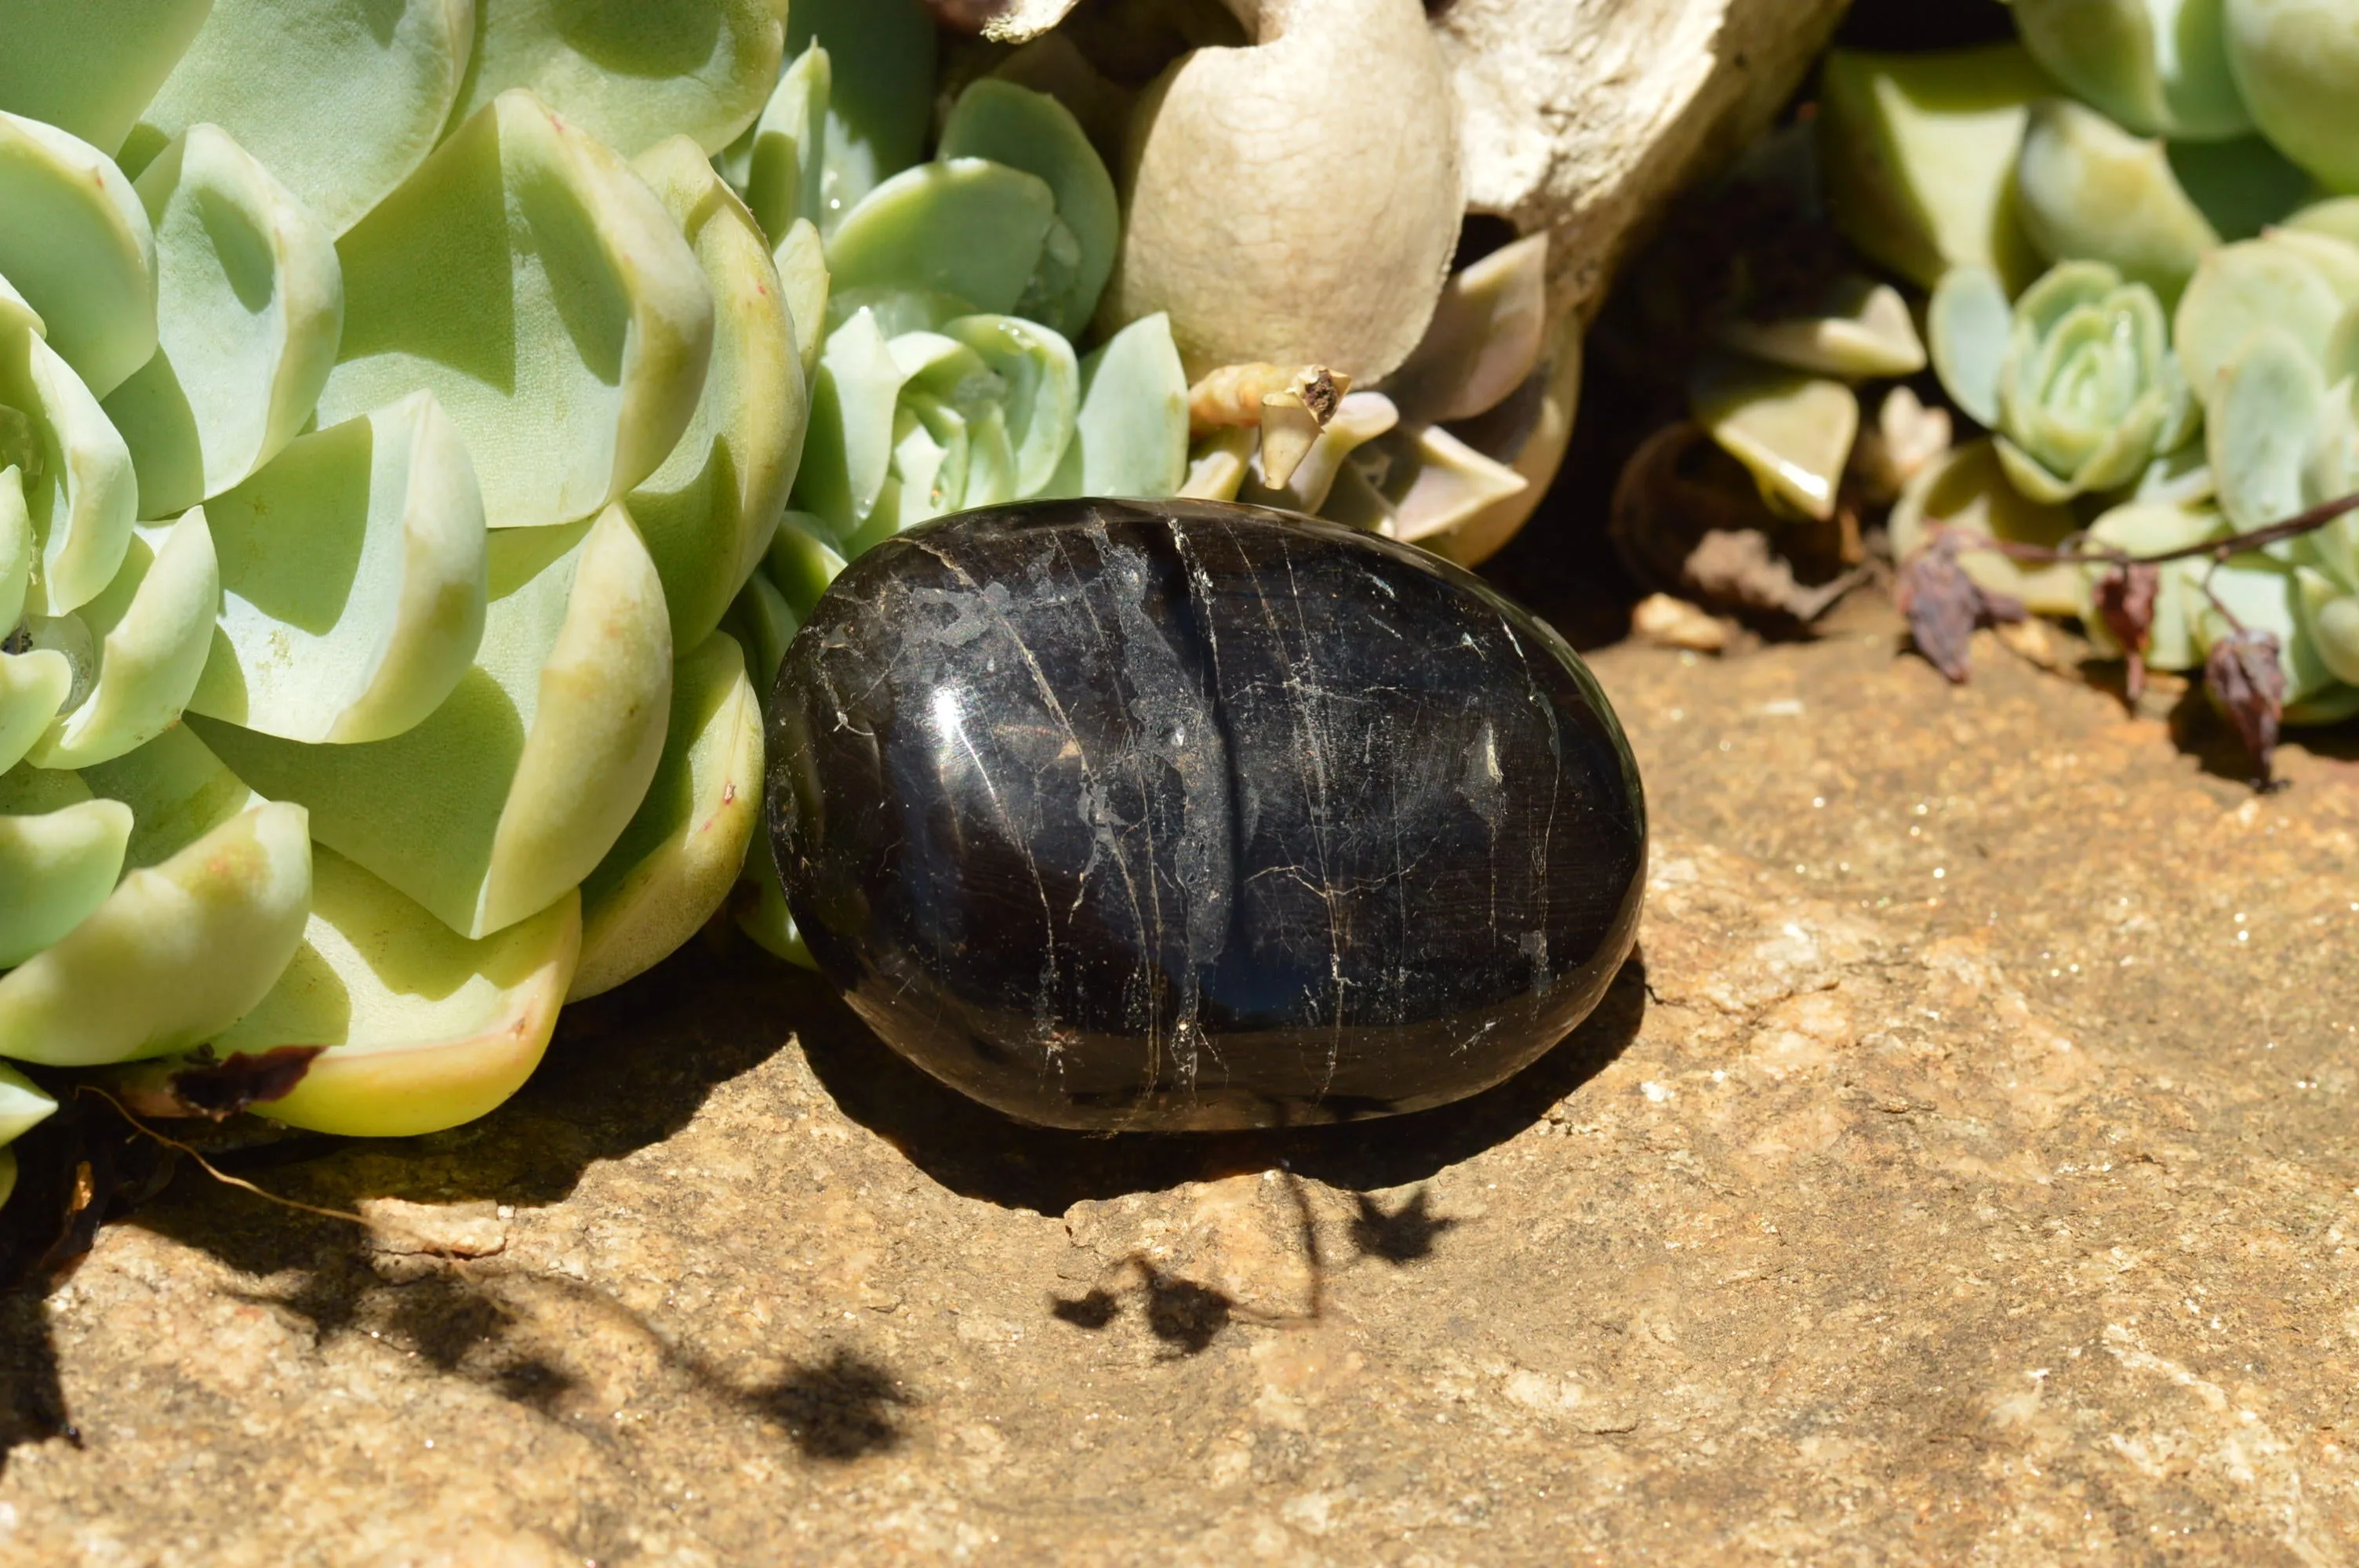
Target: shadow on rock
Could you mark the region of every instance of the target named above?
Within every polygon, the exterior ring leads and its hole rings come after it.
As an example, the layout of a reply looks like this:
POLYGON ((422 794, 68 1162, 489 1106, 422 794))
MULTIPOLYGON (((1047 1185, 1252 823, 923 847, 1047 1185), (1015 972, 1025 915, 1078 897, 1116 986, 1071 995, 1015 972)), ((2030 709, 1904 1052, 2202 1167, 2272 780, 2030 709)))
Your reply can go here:
POLYGON ((1307 1128, 1230 1133, 1107 1135, 1028 1126, 973 1102, 898 1056, 842 1004, 815 975, 774 975, 777 1015, 792 1020, 812 1069, 845 1114, 891 1142, 929 1176, 962 1195, 1057 1216, 1077 1203, 1280 1167, 1330 1185, 1357 1191, 1389 1189, 1419 1182, 1526 1130, 1621 1054, 1639 1032, 1647 1002, 1643 957, 1625 962, 1593 1015, 1560 1044, 1510 1079, 1465 1100, 1427 1111, 1307 1128))

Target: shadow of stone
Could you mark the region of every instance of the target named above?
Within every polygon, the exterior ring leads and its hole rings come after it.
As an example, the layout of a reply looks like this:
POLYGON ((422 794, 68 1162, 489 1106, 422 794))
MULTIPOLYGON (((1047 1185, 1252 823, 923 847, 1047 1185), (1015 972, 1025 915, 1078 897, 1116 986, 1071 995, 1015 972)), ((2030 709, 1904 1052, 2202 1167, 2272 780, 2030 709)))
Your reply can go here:
POLYGON ((1280 1167, 1333 1186, 1357 1191, 1408 1186, 1520 1133, 1619 1055, 1638 1033, 1647 1003, 1644 958, 1634 956, 1618 973, 1592 1016, 1537 1062, 1495 1087, 1450 1106, 1405 1115, 1303 1128, 1231 1133, 1104 1135, 1029 1126, 973 1102, 897 1055, 842 1004, 817 976, 774 975, 779 1015, 793 1019, 810 1066, 845 1114, 889 1141, 930 1178, 962 1195, 1056 1216, 1080 1202, 1280 1167))
POLYGON ((17 1447, 62 1437, 80 1446, 79 1434, 71 1424, 60 1379, 56 1356, 40 1295, 29 1289, 0 1292, 0 1477, 5 1475, 9 1457, 17 1447))

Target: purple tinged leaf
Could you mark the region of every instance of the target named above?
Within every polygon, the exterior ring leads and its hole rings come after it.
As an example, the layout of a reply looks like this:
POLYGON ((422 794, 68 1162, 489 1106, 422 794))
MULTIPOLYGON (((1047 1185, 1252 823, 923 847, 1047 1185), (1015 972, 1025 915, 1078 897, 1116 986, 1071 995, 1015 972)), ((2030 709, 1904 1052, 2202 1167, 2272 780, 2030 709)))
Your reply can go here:
POLYGON ((2129 702, 2136 703, 2144 692, 2147 671, 2144 656, 2149 645, 2160 579, 2158 568, 2148 563, 2131 563, 2115 567, 2098 580, 2095 589, 2095 608, 2104 627, 2124 650, 2127 663, 2125 690, 2129 702))

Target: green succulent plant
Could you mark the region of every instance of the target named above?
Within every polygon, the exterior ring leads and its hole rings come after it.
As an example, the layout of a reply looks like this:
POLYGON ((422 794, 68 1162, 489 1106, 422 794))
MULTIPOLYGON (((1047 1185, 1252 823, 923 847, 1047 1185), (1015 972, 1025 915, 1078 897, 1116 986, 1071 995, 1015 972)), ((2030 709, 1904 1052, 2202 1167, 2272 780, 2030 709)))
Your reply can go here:
POLYGON ((1947 391, 1961 408, 1996 432, 1995 451, 2011 481, 2028 497, 2052 503, 2121 487, 2191 438, 2201 414, 2171 348, 2169 321, 2152 288, 2100 262, 2069 262, 2056 266, 2010 306, 1995 275, 1979 268, 1957 268, 1944 277, 1929 310, 1935 363, 1947 391))
MULTIPOLYGON (((287 1123, 342 1132, 419 1133, 482 1114, 530 1073, 564 1000, 614 986, 661 959, 727 900, 746 856, 761 776, 759 709, 743 648, 720 625, 771 551, 802 454, 808 400, 802 333, 818 330, 813 258, 785 233, 777 244, 710 160, 755 125, 777 90, 788 39, 780 0, 555 6, 543 0, 236 0, 158 5, 105 27, 68 0, 0 2, 0 1056, 49 1066, 168 1073, 179 1054, 324 1046, 293 1092, 264 1108, 287 1123)), ((0 1146, 50 1108, 28 1078, 0 1066, 0 1146)))

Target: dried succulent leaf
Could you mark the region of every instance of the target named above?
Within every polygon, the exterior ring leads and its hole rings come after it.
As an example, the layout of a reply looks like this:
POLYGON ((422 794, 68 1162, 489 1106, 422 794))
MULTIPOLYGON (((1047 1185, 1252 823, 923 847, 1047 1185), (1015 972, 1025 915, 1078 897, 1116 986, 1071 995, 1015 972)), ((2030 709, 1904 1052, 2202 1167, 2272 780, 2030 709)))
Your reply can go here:
POLYGON ((2150 644, 2160 581, 2160 571, 2153 565, 2136 563, 2105 570, 2097 579, 2093 596, 2095 611, 2113 641, 2123 650, 2127 664, 2126 696, 2133 704, 2142 696, 2146 682, 2145 654, 2150 644))
POLYGON ((2236 630, 2214 641, 2205 662, 2205 681, 2212 697, 2234 727, 2255 765, 2256 781, 2268 784, 2285 705, 2286 679, 2280 661, 2280 647, 2277 635, 2267 631, 2236 630))
POLYGON ((1986 589, 1967 574, 1959 557, 1968 536, 1945 529, 1903 563, 1895 594, 1916 649, 1951 682, 1962 684, 1971 675, 1971 635, 1977 627, 2023 621, 2027 611, 2018 600, 1986 589))
POLYGON ((1452 92, 1445 61, 1418 0, 1270 0, 1256 9, 1256 47, 1199 49, 1183 57, 1139 100, 1125 173, 1123 248, 1102 309, 1105 326, 1165 313, 1189 373, 1255 360, 1331 365, 1366 384, 1397 369, 1423 337, 1443 282, 1463 204, 1452 92), (1304 105, 1316 105, 1316 141, 1304 142, 1304 105))

